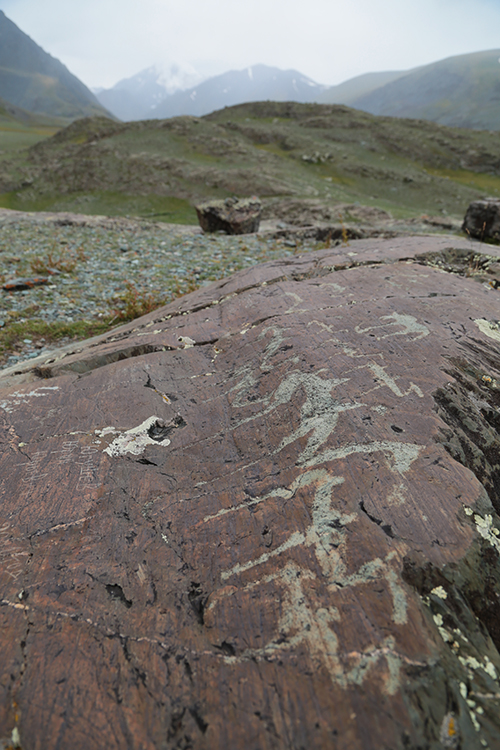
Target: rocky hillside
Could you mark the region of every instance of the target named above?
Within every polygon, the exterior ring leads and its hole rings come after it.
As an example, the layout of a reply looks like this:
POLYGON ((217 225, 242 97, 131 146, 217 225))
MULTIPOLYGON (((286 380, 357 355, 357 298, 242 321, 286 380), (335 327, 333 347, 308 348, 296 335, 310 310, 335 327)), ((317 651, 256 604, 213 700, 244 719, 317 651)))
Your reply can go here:
POLYGON ((262 102, 225 109, 202 118, 185 117, 124 124, 101 118, 80 120, 15 157, 0 159, 0 206, 28 210, 64 210, 86 213, 154 216, 169 221, 196 222, 193 204, 207 197, 246 196, 256 194, 265 200, 266 211, 277 210, 284 200, 315 200, 319 210, 332 213, 339 204, 362 204, 391 212, 394 216, 447 215, 462 218, 470 201, 484 195, 500 195, 500 143, 495 135, 416 121, 374 116, 342 106, 288 103, 262 102))
POLYGON ((109 114, 96 99, 92 92, 59 61, 48 54, 0 11, 0 97, 10 103, 27 111, 70 120, 80 117, 109 114))

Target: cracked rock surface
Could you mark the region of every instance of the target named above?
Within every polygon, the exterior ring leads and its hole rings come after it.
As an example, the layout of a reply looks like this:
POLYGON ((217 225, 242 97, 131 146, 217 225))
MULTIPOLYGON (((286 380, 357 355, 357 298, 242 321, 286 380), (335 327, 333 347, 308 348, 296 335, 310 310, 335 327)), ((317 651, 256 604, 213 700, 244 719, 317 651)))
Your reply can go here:
POLYGON ((0 642, 0 746, 37 750, 284 749, 383 750, 500 748, 500 293, 494 282, 500 251, 490 246, 487 254, 456 238, 430 236, 360 241, 254 267, 191 294, 110 333, 4 371, 0 379, 0 642))

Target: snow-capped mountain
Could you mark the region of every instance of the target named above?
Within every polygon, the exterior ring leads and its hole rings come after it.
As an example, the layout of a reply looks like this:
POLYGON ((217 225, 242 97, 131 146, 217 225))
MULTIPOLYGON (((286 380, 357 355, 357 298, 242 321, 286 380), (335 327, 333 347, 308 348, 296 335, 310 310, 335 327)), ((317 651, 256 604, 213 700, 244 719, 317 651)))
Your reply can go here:
POLYGON ((231 71, 203 80, 194 68, 172 66, 167 71, 152 67, 131 78, 121 81, 112 88, 96 94, 100 102, 115 115, 123 120, 135 120, 155 118, 165 118, 184 114, 200 116, 224 107, 251 101, 266 100, 308 102, 317 101, 322 92, 327 88, 295 70, 284 70, 264 65, 256 65, 237 71, 231 71), (193 83, 197 74, 200 80, 193 83))
POLYGON ((129 78, 123 79, 109 89, 95 89, 94 93, 101 104, 106 101, 107 105, 102 104, 116 116, 124 121, 133 120, 148 119, 156 116, 154 111, 165 98, 180 90, 184 90, 200 83, 205 77, 190 64, 170 63, 162 65, 156 64, 146 69, 129 78))

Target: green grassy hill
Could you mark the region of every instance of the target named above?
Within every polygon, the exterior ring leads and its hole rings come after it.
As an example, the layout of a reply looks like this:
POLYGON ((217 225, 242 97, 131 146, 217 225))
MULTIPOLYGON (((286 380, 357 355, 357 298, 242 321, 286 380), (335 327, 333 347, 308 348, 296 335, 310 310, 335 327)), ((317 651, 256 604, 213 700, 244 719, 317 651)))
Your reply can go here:
POLYGON ((390 211, 396 218, 445 213, 461 219, 470 201, 484 195, 500 195, 500 142, 496 134, 441 126, 430 122, 379 117, 336 105, 261 102, 227 108, 201 118, 185 117, 120 124, 102 117, 79 120, 50 137, 15 155, 0 155, 0 206, 26 210, 67 210, 91 214, 140 215, 167 221, 196 222, 193 204, 209 197, 260 195, 270 211, 284 199, 311 199, 325 206, 356 202, 390 211))
POLYGON ((500 49, 452 57, 414 70, 401 77, 351 101, 350 105, 374 114, 427 119, 444 125, 491 130, 500 130, 500 49))

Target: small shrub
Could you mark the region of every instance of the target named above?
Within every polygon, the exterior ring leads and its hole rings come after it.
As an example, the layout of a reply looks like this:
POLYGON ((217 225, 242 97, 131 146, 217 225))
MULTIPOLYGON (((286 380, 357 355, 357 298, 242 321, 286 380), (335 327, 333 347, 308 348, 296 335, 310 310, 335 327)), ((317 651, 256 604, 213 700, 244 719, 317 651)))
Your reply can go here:
POLYGON ((146 293, 141 293, 132 282, 126 281, 126 289, 123 294, 114 298, 113 302, 118 305, 113 311, 113 322, 127 322, 147 314, 167 303, 168 300, 154 292, 146 293))
POLYGON ((33 273, 46 276, 53 274, 54 272, 67 273, 73 272, 77 264, 77 259, 71 256, 63 257, 62 256, 56 257, 50 251, 46 258, 35 258, 30 261, 30 266, 33 273))
POLYGON ((88 259, 81 245, 73 251, 57 253, 55 249, 49 252, 45 258, 35 258, 30 261, 30 266, 33 273, 43 275, 50 275, 56 272, 69 274, 73 272, 79 262, 84 262, 88 259))
POLYGON ((191 271, 188 276, 180 280, 177 276, 174 279, 174 285, 171 290, 173 299, 183 296, 199 288, 199 284, 194 275, 194 271, 191 271))

